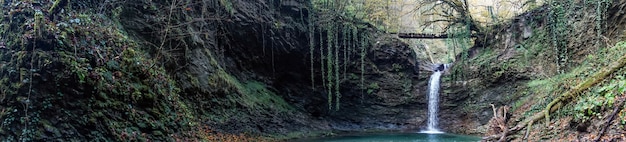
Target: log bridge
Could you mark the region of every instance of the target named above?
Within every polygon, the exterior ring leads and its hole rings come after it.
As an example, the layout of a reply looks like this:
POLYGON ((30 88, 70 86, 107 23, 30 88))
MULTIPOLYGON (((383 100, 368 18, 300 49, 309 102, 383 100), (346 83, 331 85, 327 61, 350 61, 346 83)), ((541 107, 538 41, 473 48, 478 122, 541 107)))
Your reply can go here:
MULTIPOLYGON (((393 34, 397 34, 399 38, 408 38, 425 39, 438 39, 449 38, 454 37, 454 35, 442 34, 424 33, 390 33, 393 34)), ((474 34, 472 34, 471 37, 478 37, 478 35, 474 34)))

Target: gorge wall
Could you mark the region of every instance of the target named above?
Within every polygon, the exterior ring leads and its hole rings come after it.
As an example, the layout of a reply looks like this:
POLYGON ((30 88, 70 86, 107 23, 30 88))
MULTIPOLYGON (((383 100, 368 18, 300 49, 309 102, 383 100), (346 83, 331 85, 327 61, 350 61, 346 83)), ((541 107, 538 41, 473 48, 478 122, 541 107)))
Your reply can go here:
MULTIPOLYGON (((355 31, 361 40, 348 43, 354 48, 335 48, 336 78, 340 84, 337 89, 341 97, 331 93, 323 80, 329 78, 324 73, 329 58, 318 56, 329 50, 319 45, 327 45, 328 32, 319 31, 313 33, 315 42, 312 53, 309 47, 309 26, 310 2, 305 0, 217 1, 161 1, 105 2, 101 0, 73 1, 58 0, 54 2, 40 2, 2 1, 2 11, 10 11, 2 16, 0 47, 2 47, 1 85, 2 89, 0 117, 3 121, 0 131, 0 138, 10 140, 175 140, 210 139, 216 134, 285 135, 296 132, 306 135, 316 132, 379 130, 416 130, 425 126, 427 113, 426 87, 430 72, 414 70, 417 63, 414 53, 407 44, 373 29, 366 23, 355 31), (329 95, 334 101, 329 105, 329 95)), ((454 124, 465 123, 461 113, 453 111, 465 96, 445 95, 442 124, 445 131, 458 131, 454 124)))

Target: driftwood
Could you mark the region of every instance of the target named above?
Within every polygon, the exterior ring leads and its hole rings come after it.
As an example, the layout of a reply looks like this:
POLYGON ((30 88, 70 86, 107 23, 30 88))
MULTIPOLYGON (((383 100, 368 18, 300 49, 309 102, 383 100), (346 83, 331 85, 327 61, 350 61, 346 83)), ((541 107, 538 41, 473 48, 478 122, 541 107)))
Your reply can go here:
POLYGON ((500 107, 496 112, 496 110, 495 106, 493 104, 489 104, 492 106, 493 112, 493 120, 491 128, 497 131, 501 131, 501 136, 498 142, 501 142, 506 141, 507 132, 508 132, 507 122, 508 120, 507 115, 509 107, 507 106, 500 107))
MULTIPOLYGON (((531 117, 525 119, 514 127, 509 129, 509 133, 503 135, 513 134, 526 127, 528 127, 527 129, 526 135, 524 139, 526 138, 530 130, 533 123, 538 121, 544 118, 546 119, 546 124, 549 124, 550 120, 549 117, 549 113, 553 112, 557 110, 570 100, 575 97, 576 97, 584 91, 602 81, 609 75, 615 72, 626 65, 626 55, 624 55, 616 61, 611 64, 607 67, 601 70, 583 82, 578 85, 572 90, 566 92, 548 104, 548 106, 543 110, 535 114, 531 117)), ((502 137, 500 133, 499 135, 495 135, 483 137, 483 140, 493 140, 502 137)))

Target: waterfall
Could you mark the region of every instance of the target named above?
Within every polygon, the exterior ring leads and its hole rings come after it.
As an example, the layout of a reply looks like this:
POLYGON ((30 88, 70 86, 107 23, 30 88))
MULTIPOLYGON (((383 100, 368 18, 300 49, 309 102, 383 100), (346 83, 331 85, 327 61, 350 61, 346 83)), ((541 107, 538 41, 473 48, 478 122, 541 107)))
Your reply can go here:
POLYGON ((437 129, 438 121, 437 115, 438 113, 438 105, 440 82, 440 78, 442 74, 442 69, 438 70, 439 69, 435 69, 433 74, 431 76, 429 81, 429 85, 428 106, 428 113, 427 128, 424 132, 423 130, 422 133, 444 133, 437 129))

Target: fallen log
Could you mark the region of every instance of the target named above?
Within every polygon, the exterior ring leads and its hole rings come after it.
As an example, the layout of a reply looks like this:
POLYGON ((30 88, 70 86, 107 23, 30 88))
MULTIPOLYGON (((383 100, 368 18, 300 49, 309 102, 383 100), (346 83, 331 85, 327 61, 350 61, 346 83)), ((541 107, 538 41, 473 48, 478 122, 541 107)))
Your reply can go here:
MULTIPOLYGON (((573 98, 574 98, 580 94, 585 90, 597 84, 603 80, 609 75, 614 72, 623 67, 626 65, 626 55, 624 55, 618 60, 610 64, 608 68, 605 68, 591 77, 586 80, 582 83, 578 85, 572 90, 565 93, 558 97, 547 105, 545 110, 550 110, 553 105, 569 100, 573 98)), ((548 114, 552 111, 547 111, 543 112, 545 113, 546 124, 549 124, 550 120, 550 115, 548 114)))
MULTIPOLYGON (((451 38, 456 36, 454 35, 442 34, 424 33, 390 33, 393 34, 397 34, 399 38, 410 38, 427 39, 436 39, 451 38)), ((478 35, 472 34, 471 37, 478 37, 478 35)), ((463 35, 459 35, 457 36, 461 36, 463 35)))
MULTIPOLYGON (((525 137, 522 139, 526 139, 529 132, 533 123, 538 121, 543 118, 546 118, 546 124, 549 124, 550 120, 549 119, 549 113, 553 112, 557 110, 565 104, 569 100, 577 96, 585 90, 595 85, 606 78, 606 77, 615 72, 626 65, 626 55, 624 55, 616 61, 609 65, 608 67, 601 70, 583 82, 578 85, 572 90, 566 92, 548 104, 548 106, 543 110, 537 113, 531 117, 526 119, 519 123, 514 127, 510 129, 505 135, 513 134, 526 127, 527 127, 527 131, 525 137)), ((483 136, 483 140, 493 140, 497 138, 501 138, 503 136, 499 135, 495 135, 484 137, 483 136)))

